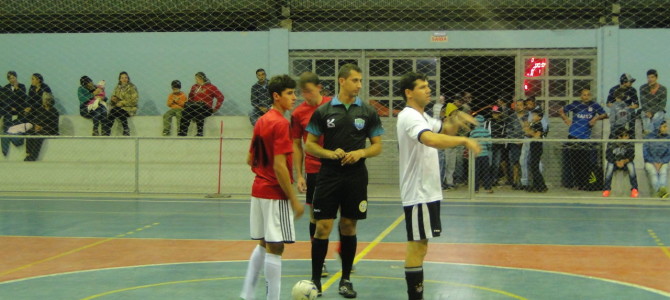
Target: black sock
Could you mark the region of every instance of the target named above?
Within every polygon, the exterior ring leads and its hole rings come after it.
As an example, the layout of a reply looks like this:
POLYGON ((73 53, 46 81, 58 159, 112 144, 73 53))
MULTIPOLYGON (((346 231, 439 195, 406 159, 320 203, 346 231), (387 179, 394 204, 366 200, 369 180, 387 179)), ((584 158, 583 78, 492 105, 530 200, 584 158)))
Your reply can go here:
POLYGON ((407 289, 408 299, 413 300, 423 300, 423 269, 420 265, 419 267, 415 267, 405 268, 405 273, 407 285, 407 289))
POLYGON ((357 236, 356 235, 352 236, 341 236, 341 249, 342 271, 342 279, 349 280, 354 258, 356 253, 357 243, 357 236))
POLYGON ((310 239, 311 241, 314 237, 316 228, 316 224, 314 223, 309 223, 309 227, 310 239))
POLYGON ((320 281, 323 265, 327 254, 329 239, 324 239, 312 238, 312 247, 311 251, 312 259, 312 281, 320 281))

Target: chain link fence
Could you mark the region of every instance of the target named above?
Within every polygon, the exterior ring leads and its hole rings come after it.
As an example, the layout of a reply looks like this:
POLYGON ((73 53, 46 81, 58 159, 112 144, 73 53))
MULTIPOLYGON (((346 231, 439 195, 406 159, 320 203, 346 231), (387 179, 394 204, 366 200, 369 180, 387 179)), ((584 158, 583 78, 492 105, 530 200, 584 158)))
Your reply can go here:
MULTIPOLYGON (((296 78, 306 70, 319 75, 325 96, 338 94, 337 69, 350 62, 364 69, 361 97, 377 109, 387 131, 383 157, 369 160, 371 190, 376 196, 396 197, 398 175, 395 118, 404 105, 397 83, 402 75, 413 70, 427 75, 435 99, 426 110, 435 117, 449 105, 483 118, 482 123, 493 139, 509 139, 491 144, 489 163, 496 166, 494 196, 521 194, 521 169, 515 178, 513 164, 503 159, 522 147, 527 156, 532 125, 538 123, 543 138, 541 168, 549 191, 581 196, 601 196, 576 189, 568 165, 582 174, 606 174, 607 138, 616 139, 618 129, 623 127, 634 141, 639 181, 644 180, 643 140, 658 131, 664 116, 645 110, 658 92, 640 69, 625 79, 611 81, 609 54, 603 54, 601 41, 582 46, 556 44, 526 47, 522 36, 504 35, 514 41, 499 47, 453 47, 450 39, 465 31, 472 43, 479 43, 478 32, 593 32, 593 39, 604 40, 597 30, 614 27, 624 30, 668 28, 670 1, 524 0, 486 1, 442 0, 397 1, 253 0, 204 1, 166 0, 153 1, 11 0, 0 3, 0 31, 6 60, 2 63, 9 81, 0 94, 3 134, 15 125, 44 122, 43 100, 48 92, 60 114, 59 137, 49 139, 37 164, 24 163, 25 144, 17 148, 6 134, 8 154, 2 165, 17 172, 3 172, 3 190, 144 192, 149 193, 211 193, 218 184, 218 158, 223 157, 222 190, 246 195, 253 177, 244 163, 254 120, 271 105, 265 86, 270 76, 285 72, 296 78), (359 47, 352 36, 350 45, 333 45, 328 39, 334 31, 346 34, 373 32, 375 44, 410 35, 383 35, 431 31, 431 47, 416 46, 416 40, 408 40, 405 47, 359 47), (310 43, 319 47, 284 47, 295 37, 317 32, 310 43), (290 37, 277 43, 273 30, 285 30, 290 37), (218 137, 224 135, 222 155, 218 155, 218 137), (31 174, 43 174, 47 180, 32 180, 31 174), (173 88, 177 79, 183 96, 173 88), (175 138, 178 134, 203 138, 175 138), (114 136, 107 139, 90 135, 114 136)), ((450 166, 459 169, 445 186, 454 197, 473 198, 474 190, 449 186, 474 182, 476 159, 464 160, 465 152, 452 149, 441 153, 450 166)), ((656 195, 642 187, 640 196, 656 195)), ((663 63, 645 63, 645 70, 663 63)), ((621 62, 630 56, 621 49, 621 62)))

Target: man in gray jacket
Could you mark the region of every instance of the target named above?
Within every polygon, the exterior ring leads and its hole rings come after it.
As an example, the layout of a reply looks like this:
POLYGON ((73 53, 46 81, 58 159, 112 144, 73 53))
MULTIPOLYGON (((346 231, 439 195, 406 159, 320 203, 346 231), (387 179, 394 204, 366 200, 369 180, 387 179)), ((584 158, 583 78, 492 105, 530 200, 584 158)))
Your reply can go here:
POLYGON ((642 113, 643 130, 645 134, 654 132, 665 118, 665 111, 667 100, 667 88, 657 82, 658 72, 654 69, 647 70, 647 79, 648 83, 641 86, 640 89, 640 98, 642 113))

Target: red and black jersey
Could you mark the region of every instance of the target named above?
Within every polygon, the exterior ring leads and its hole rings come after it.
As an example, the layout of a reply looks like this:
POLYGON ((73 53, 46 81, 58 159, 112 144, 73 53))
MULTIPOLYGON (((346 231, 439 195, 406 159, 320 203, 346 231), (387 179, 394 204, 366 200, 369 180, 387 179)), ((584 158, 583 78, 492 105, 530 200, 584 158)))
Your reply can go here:
POLYGON ((290 123, 278 110, 272 109, 258 119, 253 131, 253 136, 249 151, 252 157, 252 170, 256 175, 252 188, 252 197, 268 199, 287 199, 287 197, 281 188, 273 168, 274 162, 274 155, 286 154, 286 162, 291 178, 291 182, 293 182, 291 170, 292 166, 292 160, 293 144, 289 134, 290 123))
MULTIPOLYGON (((306 101, 295 108, 291 116, 291 137, 294 139, 302 138, 303 144, 306 140, 308 133, 306 129, 312 115, 317 108, 322 105, 328 103, 332 98, 324 96, 321 104, 313 106, 306 102, 306 101)), ((307 174, 318 173, 321 165, 320 159, 306 152, 305 153, 305 163, 304 167, 307 174)), ((323 146, 323 136, 320 136, 319 141, 319 145, 323 146)))

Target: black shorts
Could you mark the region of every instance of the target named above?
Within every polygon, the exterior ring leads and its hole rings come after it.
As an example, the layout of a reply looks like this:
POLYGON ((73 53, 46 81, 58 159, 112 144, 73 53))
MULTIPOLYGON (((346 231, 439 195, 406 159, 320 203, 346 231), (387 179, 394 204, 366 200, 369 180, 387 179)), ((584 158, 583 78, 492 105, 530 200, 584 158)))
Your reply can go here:
POLYGON ((318 173, 307 173, 306 178, 306 183, 307 187, 306 194, 306 204, 308 205, 312 205, 314 192, 316 183, 317 181, 317 177, 318 173))
POLYGON ((428 203, 422 203, 404 207, 407 236, 408 241, 417 241, 440 236, 441 232, 440 207, 440 200, 428 203))
POLYGON ((367 218, 367 195, 368 173, 364 164, 359 167, 339 169, 326 168, 322 167, 318 175, 312 202, 314 215, 314 219, 318 220, 323 219, 335 219, 339 208, 343 217, 358 220, 367 218))

